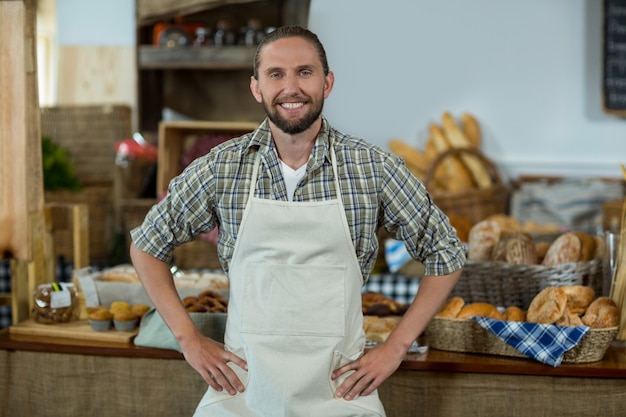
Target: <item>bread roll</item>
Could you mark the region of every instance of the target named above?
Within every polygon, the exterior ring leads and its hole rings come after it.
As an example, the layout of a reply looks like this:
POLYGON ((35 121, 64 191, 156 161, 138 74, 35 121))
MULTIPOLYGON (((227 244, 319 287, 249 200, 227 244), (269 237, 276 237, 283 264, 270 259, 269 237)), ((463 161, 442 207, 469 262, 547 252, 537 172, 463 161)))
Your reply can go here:
POLYGON ((593 288, 581 285, 575 285, 571 286, 565 286, 561 287, 567 296, 567 310, 575 314, 581 314, 585 312, 595 297, 595 292, 593 288))
POLYGON ((490 220, 484 220, 475 224, 471 229, 468 235, 468 260, 486 261, 491 259, 492 252, 500 237, 501 229, 497 222, 490 220))
POLYGON ((516 265, 532 265, 537 264, 537 257, 535 245, 530 235, 526 233, 518 231, 508 232, 510 231, 503 231, 492 252, 492 260, 504 262, 516 265))
POLYGON ((582 318, 582 322, 589 327, 597 329, 615 327, 619 325, 620 315, 618 307, 610 297, 598 297, 590 304, 582 318))
POLYGON ((562 234, 550 245, 542 262, 543 265, 550 267, 565 263, 577 262, 580 258, 582 243, 578 236, 572 232, 569 232, 562 234))
POLYGON ((465 303, 462 297, 457 296, 453 296, 446 301, 436 316, 444 318, 456 318, 459 313, 464 306, 465 303))
POLYGON ((526 321, 526 312, 522 309, 516 306, 510 306, 506 308, 504 312, 503 311, 504 320, 509 321, 523 322, 526 321))
POLYGON ((555 323, 555 325, 560 326, 576 326, 583 325, 581 318, 578 314, 572 312, 566 309, 566 310, 562 317, 558 319, 555 323))
POLYGON ((500 312, 495 306, 489 303, 483 302, 476 302, 464 306, 455 318, 462 319, 467 319, 474 316, 487 317, 495 319, 504 320, 504 316, 500 312))
POLYGON ((567 300, 567 295, 561 287, 553 287, 548 287, 539 292, 532 300, 527 311, 526 319, 528 322, 544 324, 553 324, 562 317, 566 310, 567 300))

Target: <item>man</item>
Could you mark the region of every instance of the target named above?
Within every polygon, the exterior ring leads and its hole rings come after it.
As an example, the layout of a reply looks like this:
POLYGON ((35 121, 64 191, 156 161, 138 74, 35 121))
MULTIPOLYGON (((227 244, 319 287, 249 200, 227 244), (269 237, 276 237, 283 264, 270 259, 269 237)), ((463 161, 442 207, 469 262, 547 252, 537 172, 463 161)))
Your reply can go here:
POLYGON ((257 130, 216 147, 170 183, 167 197, 150 210, 142 226, 132 231, 131 257, 147 292, 177 340, 187 361, 211 385, 195 412, 197 416, 381 416, 385 414, 375 389, 398 368, 408 348, 424 329, 456 283, 465 259, 462 247, 446 217, 432 203, 423 185, 410 173, 401 160, 375 146, 331 128, 320 112, 334 85, 334 74, 329 70, 323 46, 312 32, 299 27, 282 27, 267 35, 257 50, 250 85, 253 96, 264 108, 268 117, 257 130), (229 312, 224 346, 201 335, 180 303, 168 265, 172 249, 177 245, 219 226, 218 247, 220 260, 230 280, 229 312), (372 269, 378 249, 376 232, 381 225, 396 239, 403 240, 412 256, 425 264, 425 273, 414 301, 388 340, 364 353, 360 290, 372 269))

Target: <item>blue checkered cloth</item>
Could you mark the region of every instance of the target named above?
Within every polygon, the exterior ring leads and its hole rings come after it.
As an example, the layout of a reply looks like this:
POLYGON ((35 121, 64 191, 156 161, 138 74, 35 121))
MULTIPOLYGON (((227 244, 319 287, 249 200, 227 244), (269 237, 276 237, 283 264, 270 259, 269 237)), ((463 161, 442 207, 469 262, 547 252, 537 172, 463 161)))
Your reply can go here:
POLYGON ((480 325, 508 344, 512 346, 525 355, 542 363, 556 367, 562 363, 564 353, 577 345, 590 328, 586 326, 562 326, 539 324, 524 322, 511 322, 482 317, 473 317, 480 325))

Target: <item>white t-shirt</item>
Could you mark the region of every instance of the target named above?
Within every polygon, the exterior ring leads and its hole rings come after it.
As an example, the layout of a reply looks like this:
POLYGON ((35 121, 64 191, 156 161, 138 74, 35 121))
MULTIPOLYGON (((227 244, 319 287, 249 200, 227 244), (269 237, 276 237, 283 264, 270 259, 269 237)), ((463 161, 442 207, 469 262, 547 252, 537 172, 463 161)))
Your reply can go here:
POLYGON ((289 201, 293 201, 293 195, 299 181, 304 175, 306 171, 306 164, 302 165, 302 166, 295 170, 290 167, 281 160, 281 164, 287 192, 288 198, 289 201))

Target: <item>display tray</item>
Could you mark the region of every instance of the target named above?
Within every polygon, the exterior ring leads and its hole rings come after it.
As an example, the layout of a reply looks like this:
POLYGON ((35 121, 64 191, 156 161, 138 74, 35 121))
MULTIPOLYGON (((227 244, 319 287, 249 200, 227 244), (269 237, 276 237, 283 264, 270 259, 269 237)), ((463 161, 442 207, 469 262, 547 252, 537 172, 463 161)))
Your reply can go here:
POLYGON ((93 331, 87 320, 79 320, 66 323, 49 324, 51 325, 37 323, 32 320, 27 320, 9 327, 10 334, 19 335, 50 337, 95 341, 99 341, 121 343, 131 343, 137 334, 138 328, 130 332, 124 332, 111 329, 107 331, 93 331))
MULTIPOLYGON (((496 355, 513 357, 528 358, 527 356, 505 342, 473 320, 434 317, 425 331, 427 343, 430 348, 447 351, 496 355)), ((576 346, 565 353, 563 357, 563 363, 584 363, 600 361, 617 334, 618 327, 603 329, 590 329, 576 346)))

